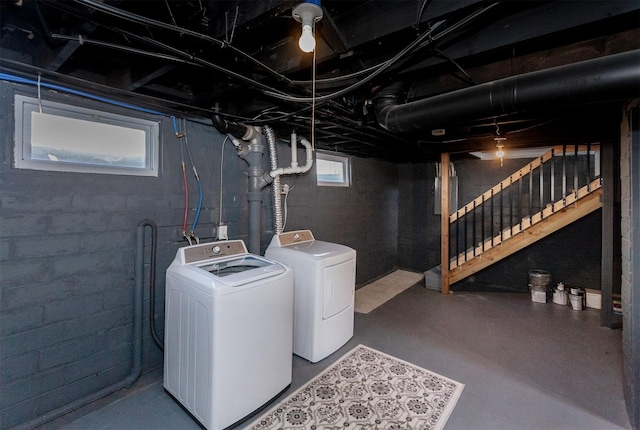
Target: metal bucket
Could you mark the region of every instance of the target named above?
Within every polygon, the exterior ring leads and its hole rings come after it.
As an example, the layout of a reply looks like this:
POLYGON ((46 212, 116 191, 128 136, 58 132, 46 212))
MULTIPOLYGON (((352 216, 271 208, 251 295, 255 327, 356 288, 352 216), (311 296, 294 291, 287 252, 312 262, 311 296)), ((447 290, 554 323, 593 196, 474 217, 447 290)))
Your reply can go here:
POLYGON ((575 293, 574 295, 572 290, 572 294, 569 295, 569 299, 571 307, 574 310, 583 310, 584 304, 584 298, 585 300, 584 292, 580 291, 576 294, 575 293))
POLYGON ((549 285, 551 280, 551 276, 550 272, 539 269, 532 269, 528 271, 529 279, 529 287, 541 287, 546 289, 549 285))

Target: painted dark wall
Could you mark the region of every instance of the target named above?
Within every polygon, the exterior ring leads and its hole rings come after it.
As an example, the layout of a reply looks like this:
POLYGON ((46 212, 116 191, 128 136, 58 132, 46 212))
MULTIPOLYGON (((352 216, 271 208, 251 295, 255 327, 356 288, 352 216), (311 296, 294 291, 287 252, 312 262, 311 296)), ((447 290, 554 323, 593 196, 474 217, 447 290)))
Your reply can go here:
MULTIPOLYGON (((151 116, 59 94, 42 93, 45 98, 159 121, 161 125, 161 173, 158 178, 17 170, 13 168, 13 90, 32 96, 36 95, 34 89, 0 83, 0 190, 0 416, 2 429, 27 422, 50 411, 119 381, 129 374, 131 358, 131 327, 136 227, 147 218, 158 224, 158 241, 156 299, 157 326, 162 336, 164 299, 164 273, 179 247, 187 244, 182 237, 184 198, 180 160, 180 147, 169 118, 151 116)), ((289 229, 308 228, 320 239, 349 245, 358 251, 357 280, 359 285, 395 269, 397 256, 397 172, 394 164, 353 158, 353 188, 316 188, 312 173, 282 180, 297 185, 289 197, 289 229)), ((211 126, 190 122, 186 131, 204 190, 204 202, 196 232, 202 241, 210 241, 220 216, 220 166, 223 152, 223 220, 229 227, 229 238, 246 240, 248 231, 247 164, 236 155, 232 145, 211 126)), ((143 369, 148 370, 162 365, 162 354, 151 339, 148 326, 149 292, 145 278, 143 369)), ((265 249, 273 233, 270 190, 268 186, 263 192, 261 249, 265 249)), ((197 186, 189 169, 190 202, 189 229, 194 218, 198 195, 197 186)), ((289 148, 280 143, 281 166, 289 164, 289 148)), ((145 262, 149 261, 150 232, 147 228, 145 262)), ((268 169, 269 161, 265 153, 264 168, 268 169)), ((302 148, 298 160, 304 160, 302 148)))
MULTIPOLYGON (((551 272, 553 282, 563 281, 567 285, 600 290, 601 232, 601 212, 597 211, 527 248, 503 260, 452 286, 452 290, 477 289, 495 289, 528 292, 528 270, 541 269, 551 272)), ((432 193, 435 171, 433 163, 406 165, 399 169, 399 225, 398 256, 399 266, 414 271, 426 271, 440 264, 440 216, 433 213, 434 197, 432 193)), ((459 207, 472 200, 522 167, 531 160, 522 159, 505 160, 502 167, 498 161, 462 160, 454 162, 458 183, 459 207)))
POLYGON ((434 163, 403 164, 398 167, 399 186, 398 215, 398 266, 404 269, 420 272, 425 271, 440 264, 440 216, 433 213, 434 196, 433 191, 433 184, 435 176, 434 163))
POLYGON ((622 342, 624 361, 625 388, 624 393, 630 421, 633 429, 640 429, 640 318, 638 318, 640 306, 640 126, 640 114, 639 101, 635 100, 627 106, 621 129, 621 188, 622 220, 621 224, 622 246, 622 283, 621 288, 623 312, 623 329, 622 342))
MULTIPOLYGON (((149 218, 158 225, 158 248, 156 298, 157 326, 162 334, 163 317, 164 273, 179 247, 187 244, 181 237, 184 200, 179 145, 169 119, 137 114, 161 122, 161 175, 157 178, 30 171, 13 169, 13 95, 14 89, 35 97, 34 89, 4 84, 0 85, 0 139, 2 143, 0 173, 0 414, 3 428, 25 422, 122 379, 129 373, 136 225, 149 218)), ((352 157, 352 188, 316 187, 314 167, 308 174, 281 178, 293 188, 287 200, 288 218, 285 230, 311 229, 318 239, 345 244, 358 251, 356 283, 360 286, 399 267, 420 272, 440 264, 440 216, 434 214, 432 189, 435 172, 433 164, 396 164, 352 157)), ((187 134, 204 188, 204 203, 196 233, 204 242, 210 240, 220 216, 220 167, 223 152, 223 222, 228 225, 231 239, 248 239, 247 164, 236 156, 233 146, 211 126, 189 122, 187 134)), ((474 277, 477 283, 526 291, 526 270, 536 267, 563 274, 563 281, 585 287, 599 273, 599 214, 594 214, 474 277)), ((502 168, 489 161, 456 161, 461 205, 525 164, 526 160, 506 160, 502 168)), ((144 370, 160 367, 163 357, 148 333, 149 294, 145 278, 144 370)), ((261 250, 266 249, 273 233, 270 188, 263 190, 261 250)), ((57 94, 58 100, 128 115, 132 112, 57 94)), ((194 217, 197 187, 190 172, 190 199, 189 228, 194 217)), ((282 143, 278 145, 280 167, 290 164, 290 149, 282 143)), ((302 165, 305 151, 298 149, 298 159, 302 165)), ((264 169, 269 169, 268 155, 264 154, 264 169)), ((145 251, 145 262, 149 260, 149 248, 145 251)))
MULTIPOLYGON (((310 175, 294 177, 282 177, 282 183, 294 187, 287 198, 289 216, 284 230, 310 229, 317 240, 339 243, 352 247, 357 252, 356 285, 360 286, 392 271, 397 267, 398 204, 397 167, 394 163, 351 157, 352 171, 352 187, 317 187, 315 176, 315 164, 310 175)), ((285 151, 280 158, 284 166, 290 164, 290 155, 285 151)), ((304 159, 301 151, 298 155, 298 160, 304 159)))

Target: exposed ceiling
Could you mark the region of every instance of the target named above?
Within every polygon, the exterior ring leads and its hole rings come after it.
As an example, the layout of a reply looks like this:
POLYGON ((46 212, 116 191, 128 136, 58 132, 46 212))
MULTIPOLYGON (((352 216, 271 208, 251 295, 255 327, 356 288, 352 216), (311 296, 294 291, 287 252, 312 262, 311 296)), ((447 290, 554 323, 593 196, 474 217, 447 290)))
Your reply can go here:
POLYGON ((638 87, 615 92, 606 88, 590 97, 530 106, 519 105, 505 111, 476 112, 455 120, 425 119, 410 130, 390 127, 375 113, 382 93, 388 96, 390 87, 396 105, 426 99, 434 104, 464 103, 468 96, 464 91, 446 99, 431 98, 518 75, 640 49, 640 2, 634 1, 507 1, 494 3, 474 0, 322 0, 323 17, 316 25, 315 94, 313 90, 313 55, 301 52, 297 44, 301 26, 291 15, 299 0, 237 1, 187 0, 0 0, 0 72, 44 81, 95 93, 157 110, 209 122, 216 113, 226 120, 247 124, 270 124, 285 140, 292 129, 310 138, 312 114, 316 148, 399 162, 437 160, 441 151, 463 155, 470 151, 494 149, 496 132, 507 138, 506 147, 524 147, 603 140, 619 120, 619 108, 624 98, 639 97, 638 87))

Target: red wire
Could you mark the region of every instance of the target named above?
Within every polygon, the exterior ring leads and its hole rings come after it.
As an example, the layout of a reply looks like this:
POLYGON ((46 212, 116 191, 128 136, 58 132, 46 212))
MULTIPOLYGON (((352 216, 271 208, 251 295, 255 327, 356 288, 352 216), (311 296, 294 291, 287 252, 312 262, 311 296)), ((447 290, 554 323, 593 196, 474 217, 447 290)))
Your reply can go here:
POLYGON ((188 185, 186 171, 184 161, 182 164, 183 179, 185 195, 185 207, 183 225, 183 231, 185 235, 186 233, 187 226, 188 212, 189 206, 188 189, 188 185))

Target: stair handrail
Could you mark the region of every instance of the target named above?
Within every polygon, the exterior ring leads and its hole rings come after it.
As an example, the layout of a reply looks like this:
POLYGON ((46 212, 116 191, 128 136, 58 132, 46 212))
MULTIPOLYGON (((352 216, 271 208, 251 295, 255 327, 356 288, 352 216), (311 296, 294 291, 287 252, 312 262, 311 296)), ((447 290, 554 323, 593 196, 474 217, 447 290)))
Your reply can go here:
POLYGON ((449 216, 449 236, 452 241, 449 247, 450 261, 454 258, 456 265, 460 264, 460 256, 471 250, 472 257, 485 251, 485 247, 493 247, 495 240, 499 243, 504 239, 503 235, 512 236, 515 228, 518 233, 524 230, 525 223, 531 226, 534 216, 543 219, 564 206, 567 201, 577 200, 581 182, 590 191, 593 183, 599 184, 600 176, 600 167, 597 161, 591 166, 591 155, 599 154, 600 144, 554 145, 547 151, 480 195, 461 207, 449 216), (567 182, 567 156, 575 156, 573 170, 573 185, 567 182), (555 157, 561 157, 560 185, 556 185, 555 157), (581 173, 578 167, 578 156, 586 154, 586 166, 581 173), (504 198, 506 192, 509 199, 508 222, 505 222, 505 210, 504 198), (514 205, 512 191, 517 186, 517 214, 514 215, 514 205), (488 203, 489 205, 489 233, 485 234, 488 203), (494 213, 495 199, 499 200, 499 214, 494 213), (526 193, 527 207, 523 209, 522 198, 526 193), (479 238, 476 227, 479 223, 482 227, 482 232, 479 238), (545 166, 549 166, 548 180, 545 181, 545 166), (473 225, 470 235, 468 230, 469 217, 473 225), (560 197, 556 199, 556 188, 560 188, 560 197), (528 178, 528 183, 525 191, 523 181, 528 178), (592 166, 595 172, 592 178, 591 171, 592 166), (537 187, 538 196, 533 198, 537 187), (537 172, 537 183, 533 182, 537 172), (495 221, 497 217, 498 223, 497 227, 495 221), (469 240, 473 246, 468 246, 469 240), (481 219, 477 220, 479 214, 481 219))

